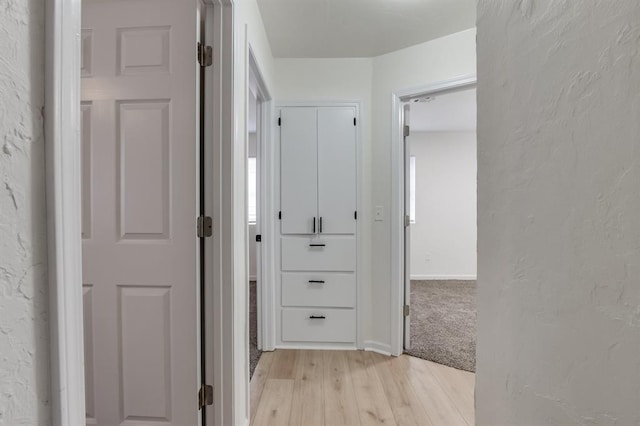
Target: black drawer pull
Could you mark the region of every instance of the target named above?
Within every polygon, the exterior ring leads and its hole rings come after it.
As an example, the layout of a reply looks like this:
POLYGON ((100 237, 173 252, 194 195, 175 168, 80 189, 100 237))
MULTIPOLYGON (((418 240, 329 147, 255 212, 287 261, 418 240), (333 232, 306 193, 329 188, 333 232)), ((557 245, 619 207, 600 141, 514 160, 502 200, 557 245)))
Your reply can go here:
POLYGON ((310 280, 307 282, 312 283, 319 283, 323 284, 326 282, 323 280, 310 280))
POLYGON ((326 317, 322 315, 321 316, 317 316, 313 315, 308 318, 310 319, 326 319, 326 317))
POLYGON ((309 244, 310 247, 324 247, 327 245, 325 244, 309 244))

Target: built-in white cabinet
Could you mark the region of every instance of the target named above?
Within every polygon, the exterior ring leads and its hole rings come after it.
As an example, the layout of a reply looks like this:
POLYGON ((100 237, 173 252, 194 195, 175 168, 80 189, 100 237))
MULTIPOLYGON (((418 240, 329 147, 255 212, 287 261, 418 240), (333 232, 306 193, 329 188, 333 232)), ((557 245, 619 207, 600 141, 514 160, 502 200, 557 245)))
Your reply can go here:
POLYGON ((355 346, 357 337, 357 162, 357 109, 353 106, 297 106, 279 108, 280 192, 279 278, 277 289, 277 344, 282 347, 355 346))

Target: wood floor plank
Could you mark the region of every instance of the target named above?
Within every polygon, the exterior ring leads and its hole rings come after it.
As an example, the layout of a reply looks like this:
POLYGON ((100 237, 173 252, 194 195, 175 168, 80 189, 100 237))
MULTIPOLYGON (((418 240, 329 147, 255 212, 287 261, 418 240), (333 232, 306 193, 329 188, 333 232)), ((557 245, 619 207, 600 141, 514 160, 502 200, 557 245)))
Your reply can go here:
POLYGON ((427 363, 421 359, 403 355, 395 360, 395 370, 397 375, 402 375, 415 390, 429 417, 434 425, 466 425, 467 423, 452 400, 443 389, 439 382, 427 367, 427 363))
POLYGON ((454 403, 460 413, 464 418, 468 425, 474 425, 475 419, 474 399, 475 377, 473 373, 455 369, 450 367, 427 361, 425 364, 426 367, 436 379, 444 391, 454 403))
POLYGON ((312 350, 299 351, 291 412, 289 423, 290 426, 304 426, 325 425, 323 381, 324 369, 324 361, 322 351, 312 350))
POLYGON ((431 420, 417 396, 413 388, 406 378, 405 374, 398 374, 402 372, 399 372, 393 363, 397 358, 388 357, 375 353, 367 353, 375 367, 392 410, 397 424, 400 426, 409 425, 414 426, 440 426, 441 424, 434 424, 431 420))
POLYGON ((252 423, 257 411, 257 407, 261 397, 275 354, 274 352, 262 352, 259 362, 250 381, 250 420, 252 423))
POLYGON ((345 351, 324 351, 324 378, 323 385, 325 404, 325 424, 333 426, 346 426, 361 425, 355 393, 346 357, 345 351))
POLYGON ((360 420, 363 426, 374 425, 387 425, 392 426, 396 425, 392 410, 387 399, 381 382, 378 376, 374 365, 369 357, 362 351, 351 351, 346 354, 355 391, 356 398, 358 406, 360 420))
POLYGON ((270 379, 288 379, 295 380, 297 358, 299 351, 286 349, 279 349, 274 352, 275 356, 268 377, 270 379))
POLYGON ((294 385, 294 380, 288 379, 267 379, 263 391, 262 396, 258 405, 256 414, 252 425, 257 426, 284 426, 289 424, 294 385))
POLYGON ((475 374, 461 371, 410 356, 389 357, 369 352, 347 351, 296 351, 278 350, 272 353, 263 353, 251 383, 251 425, 329 426, 348 425, 379 425, 460 426, 474 424, 473 398, 475 374))

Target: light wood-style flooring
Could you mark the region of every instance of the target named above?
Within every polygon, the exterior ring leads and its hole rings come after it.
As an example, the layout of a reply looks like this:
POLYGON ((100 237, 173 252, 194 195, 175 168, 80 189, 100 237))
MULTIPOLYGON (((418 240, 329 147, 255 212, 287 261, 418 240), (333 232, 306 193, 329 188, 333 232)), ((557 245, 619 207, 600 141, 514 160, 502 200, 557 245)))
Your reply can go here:
POLYGON ((347 425, 369 425, 470 426, 474 424, 474 387, 475 375, 410 356, 390 357, 370 352, 350 351, 278 350, 263 353, 251 381, 250 413, 252 425, 330 426, 347 425))

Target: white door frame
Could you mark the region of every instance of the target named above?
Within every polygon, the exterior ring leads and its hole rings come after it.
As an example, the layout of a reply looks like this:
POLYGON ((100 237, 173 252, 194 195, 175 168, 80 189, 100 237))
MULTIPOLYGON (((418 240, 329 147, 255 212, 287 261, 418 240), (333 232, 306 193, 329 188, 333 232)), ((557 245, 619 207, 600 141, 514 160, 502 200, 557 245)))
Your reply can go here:
POLYGON ((404 241, 404 223, 405 199, 403 130, 404 120, 403 105, 412 98, 445 93, 474 86, 477 81, 476 74, 469 74, 423 86, 396 91, 392 93, 392 108, 391 181, 391 281, 392 285, 391 298, 391 353, 397 356, 403 353, 404 327, 403 307, 405 302, 405 293, 404 260, 405 256, 404 241))
MULTIPOLYGON (((257 325, 258 349, 270 351, 275 348, 274 342, 264 330, 271 330, 274 319, 267 307, 273 306, 274 294, 264 289, 272 289, 275 277, 274 266, 275 235, 274 224, 275 214, 272 199, 269 195, 273 193, 274 171, 273 163, 270 156, 273 151, 268 147, 272 140, 273 124, 273 102, 270 92, 250 43, 247 43, 247 59, 248 69, 246 85, 247 103, 247 112, 248 108, 251 80, 251 75, 255 78, 258 107, 256 112, 258 129, 257 133, 258 171, 258 196, 257 205, 258 215, 256 223, 256 234, 262 235, 262 241, 256 244, 257 304, 257 325)), ((248 141, 248 132, 246 137, 248 141)))
MULTIPOLYGON (((51 389, 52 424, 56 426, 80 425, 85 423, 84 359, 83 334, 81 208, 80 109, 80 66, 81 0, 51 0, 46 2, 46 74, 45 135, 46 149, 48 256, 50 292, 51 389)), ((208 182, 214 182, 207 195, 206 207, 214 218, 214 230, 230 229, 233 223, 233 212, 222 212, 222 205, 231 205, 233 169, 214 165, 233 164, 233 107, 233 65, 234 49, 233 0, 207 0, 207 43, 214 47, 214 61, 218 66, 209 68, 206 109, 213 112, 213 118, 206 123, 205 134, 209 148, 204 151, 208 182)), ((223 398, 234 394, 235 385, 233 378, 233 293, 221 285, 233 278, 233 272, 221 267, 227 259, 233 259, 233 236, 222 232, 217 238, 208 239, 205 262, 208 271, 207 286, 213 289, 206 302, 212 315, 207 316, 209 335, 206 344, 208 349, 207 378, 215 389, 214 416, 207 416, 209 425, 235 424, 235 419, 244 417, 244 413, 236 415, 233 398, 223 398)))

